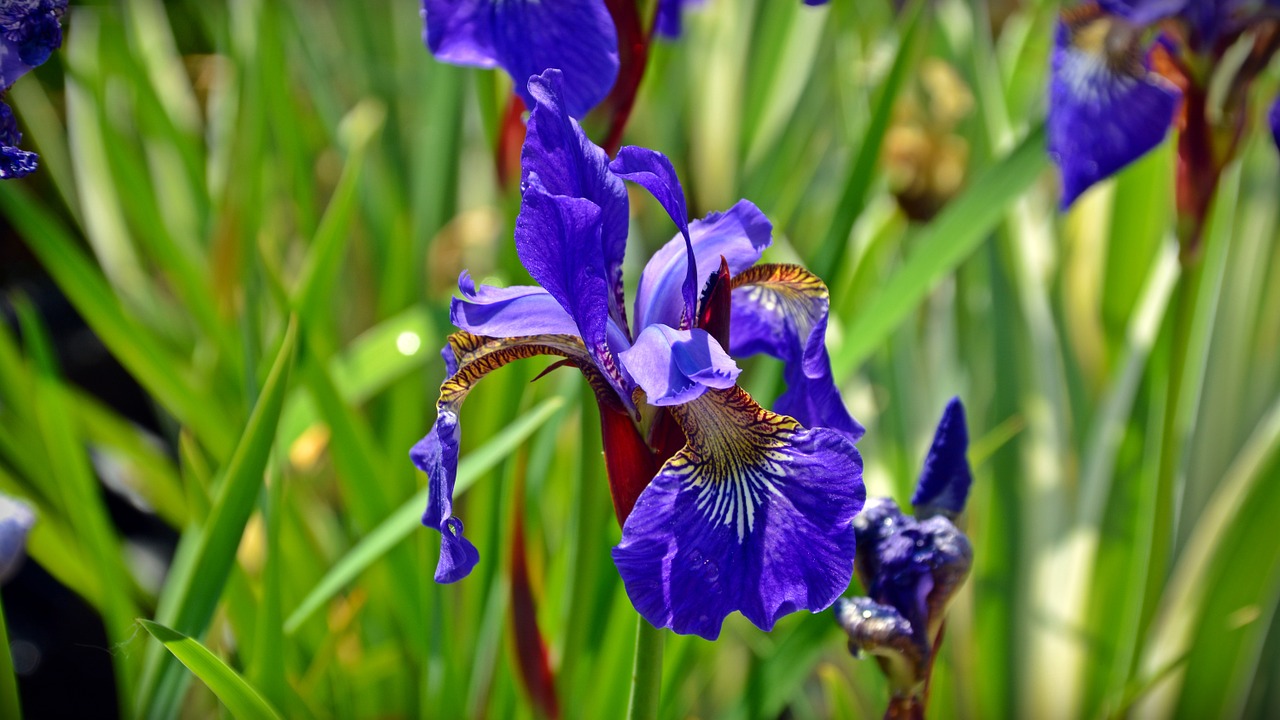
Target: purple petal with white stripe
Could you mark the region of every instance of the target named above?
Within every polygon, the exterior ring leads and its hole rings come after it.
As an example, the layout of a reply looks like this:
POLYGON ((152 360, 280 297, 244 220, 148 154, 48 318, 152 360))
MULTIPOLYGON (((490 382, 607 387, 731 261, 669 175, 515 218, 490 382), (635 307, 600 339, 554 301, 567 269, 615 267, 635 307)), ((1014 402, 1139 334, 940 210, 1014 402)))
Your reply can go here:
POLYGON ((801 609, 817 612, 830 606, 850 583, 856 544, 851 524, 865 498, 859 453, 846 435, 824 429, 806 429, 794 420, 762 409, 740 388, 708 391, 697 400, 670 408, 686 434, 687 446, 668 461, 640 496, 623 528, 622 539, 612 555, 633 605, 652 625, 715 640, 727 615, 737 610, 766 632, 782 616, 801 609))
POLYGON ((565 103, 571 116, 580 118, 607 96, 616 79, 619 66, 616 30, 603 0, 557 0, 553 2, 538 2, 534 0, 423 0, 424 40, 437 59, 454 64, 482 67, 500 66, 511 76, 515 90, 532 109, 536 99, 527 86, 528 79, 552 68, 563 71, 566 81, 565 103))
MULTIPOLYGON (((1127 50, 1118 49, 1113 32, 1131 32, 1113 25, 1125 21, 1103 15, 1070 26, 1061 21, 1056 31, 1047 122, 1048 152, 1061 171, 1063 188, 1060 206, 1067 208, 1088 188, 1109 176, 1160 144, 1169 130, 1180 101, 1180 92, 1164 79, 1149 71, 1146 60, 1136 60, 1136 47, 1120 42, 1127 50)), ((1126 43, 1138 43, 1137 33, 1130 33, 1126 43)))
POLYGON ((632 379, 645 391, 647 404, 655 406, 668 406, 686 403, 700 396, 709 389, 725 389, 733 387, 740 372, 735 362, 704 329, 678 330, 665 325, 654 324, 645 328, 632 347, 620 354, 619 358, 632 379))
MULTIPOLYGON (((719 267, 719 257, 725 257, 732 275, 743 272, 756 263, 771 242, 772 225, 762 212, 748 200, 741 200, 724 213, 713 213, 690 224, 689 229, 697 273, 695 287, 702 288, 719 267)), ((682 235, 678 235, 653 254, 641 273, 635 301, 636 326, 642 328, 649 324, 660 323, 676 326, 680 323, 683 306, 682 286, 688 275, 688 252, 682 235)))

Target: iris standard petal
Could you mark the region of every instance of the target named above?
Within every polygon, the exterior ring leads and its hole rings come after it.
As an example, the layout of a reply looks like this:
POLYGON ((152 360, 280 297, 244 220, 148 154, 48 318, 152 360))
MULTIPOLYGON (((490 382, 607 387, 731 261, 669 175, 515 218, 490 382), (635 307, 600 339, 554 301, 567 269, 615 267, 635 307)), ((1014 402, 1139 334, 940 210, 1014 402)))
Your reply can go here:
POLYGON ((464 271, 458 280, 463 299, 454 298, 451 303, 450 318, 455 327, 477 335, 496 337, 509 337, 544 334, 578 335, 577 324, 556 299, 540 286, 517 286, 502 288, 481 285, 477 289, 468 272, 464 271))
POLYGON ((547 194, 587 199, 600 208, 600 230, 598 247, 581 248, 582 261, 602 267, 609 286, 609 314, 623 329, 627 328, 622 279, 622 269, 628 232, 628 198, 624 182, 609 171, 609 160, 603 149, 592 143, 569 113, 564 100, 567 78, 558 70, 548 70, 540 76, 528 79, 529 92, 536 102, 531 113, 521 157, 522 169, 522 186, 527 186, 534 176, 547 194))
POLYGON ((798 265, 757 265, 734 277, 731 317, 731 352, 735 357, 764 353, 783 361, 785 378, 788 388, 775 405, 776 412, 790 415, 809 427, 828 427, 845 433, 856 441, 865 431, 849 414, 834 381, 825 342, 829 305, 828 289, 819 278, 798 265))
MULTIPOLYGON (((704 288, 711 275, 718 270, 720 257, 724 257, 732 275, 742 273, 755 264, 771 242, 772 224, 752 202, 741 200, 724 213, 713 213, 690 224, 689 229, 697 273, 694 283, 696 288, 704 288)), ((674 326, 680 325, 683 301, 682 284, 686 282, 688 273, 688 251, 682 236, 676 235, 652 256, 641 273, 635 301, 635 316, 638 329, 657 322, 674 326)))
POLYGON ((616 29, 603 0, 557 0, 553 2, 539 2, 535 0, 423 0, 424 39, 433 54, 442 61, 462 65, 485 67, 501 66, 512 79, 515 91, 533 108, 535 99, 527 85, 529 78, 554 67, 564 73, 566 85, 563 95, 570 116, 582 117, 606 96, 615 82, 619 67, 616 29))
POLYGON ((763 410, 741 388, 709 391, 690 403, 670 408, 687 436, 687 445, 664 465, 641 495, 623 528, 622 539, 612 555, 633 605, 652 625, 715 640, 727 615, 736 610, 767 632, 782 615, 801 609, 817 612, 831 605, 851 581, 855 544, 851 523, 865 499, 859 452, 845 435, 825 429, 806 429, 793 419, 763 410))
MULTIPOLYGON (((683 313, 679 318, 679 322, 667 322, 683 328, 691 327, 694 323, 699 290, 698 271, 691 239, 687 208, 682 187, 674 168, 667 157, 661 153, 645 148, 627 146, 620 149, 616 157, 610 164, 610 170, 619 177, 639 184, 653 195, 675 223, 683 240, 686 259, 679 298, 683 301, 683 313)), ((647 320, 637 317, 637 328, 642 329, 648 324, 662 321, 651 318, 647 320)))
POLYGON ((9 106, 0 99, 0 179, 8 179, 20 177, 32 173, 37 167, 38 158, 35 153, 23 150, 17 147, 22 137, 17 127, 16 121, 9 106))
POLYGON ((939 514, 953 518, 962 512, 973 479, 967 457, 969 439, 964 409, 958 396, 949 401, 937 428, 911 501, 916 510, 917 517, 924 518, 939 514))
POLYGON ((573 320, 590 355, 622 398, 630 398, 630 386, 618 366, 608 338, 610 290, 602 257, 598 254, 601 229, 601 209, 589 199, 548 194, 539 184, 537 176, 530 176, 523 198, 514 233, 517 252, 522 263, 535 280, 553 296, 573 320))
POLYGON ((1160 144, 1169 130, 1180 101, 1180 93, 1172 84, 1150 71, 1137 49, 1137 29, 1114 17, 1100 16, 1073 22, 1059 22, 1053 52, 1047 123, 1048 152, 1061 171, 1063 189, 1060 205, 1065 209, 1090 186, 1109 176, 1160 144))
POLYGON ((646 401, 649 405, 660 406, 676 405, 691 401, 710 389, 725 389, 733 387, 740 372, 735 362, 704 329, 679 330, 663 325, 649 325, 640 335, 632 347, 620 354, 620 360, 632 378, 646 393, 646 401))
POLYGON ((478 551, 463 534, 463 524, 453 513, 453 494, 456 482, 460 434, 459 411, 467 395, 479 380, 490 372, 512 361, 542 355, 561 357, 576 365, 584 374, 602 404, 617 406, 619 402, 611 387, 597 369, 580 338, 560 335, 539 335, 527 337, 499 338, 480 337, 466 332, 459 332, 450 336, 444 353, 451 375, 441 384, 437 408, 437 418, 428 434, 413 447, 410 453, 411 460, 428 476, 428 500, 422 523, 439 531, 442 536, 441 552, 435 575, 436 582, 447 583, 454 582, 469 574, 479 558, 478 551))

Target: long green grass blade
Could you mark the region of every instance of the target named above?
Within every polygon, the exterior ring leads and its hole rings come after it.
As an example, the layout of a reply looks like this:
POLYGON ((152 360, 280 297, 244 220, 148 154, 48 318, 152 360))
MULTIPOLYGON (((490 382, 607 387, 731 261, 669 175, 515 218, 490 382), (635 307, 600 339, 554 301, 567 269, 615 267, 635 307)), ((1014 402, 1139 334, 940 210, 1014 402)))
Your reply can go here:
POLYGON ((198 641, 156 622, 140 619, 140 624, 167 650, 213 691, 234 717, 243 720, 264 720, 282 717, 247 681, 198 641))

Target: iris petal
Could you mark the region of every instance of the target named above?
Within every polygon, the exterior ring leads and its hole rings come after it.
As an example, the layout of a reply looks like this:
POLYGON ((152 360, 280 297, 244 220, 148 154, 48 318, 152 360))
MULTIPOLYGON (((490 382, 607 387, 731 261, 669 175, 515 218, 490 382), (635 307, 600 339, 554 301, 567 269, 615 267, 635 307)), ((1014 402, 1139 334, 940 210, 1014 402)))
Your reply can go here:
POLYGON ((479 558, 478 551, 463 534, 463 525, 453 514, 453 494, 456 482, 460 434, 459 411, 466 396, 480 379, 492 371, 512 361, 542 355, 558 356, 569 360, 580 368, 596 392, 599 401, 616 405, 617 399, 607 381, 600 375, 579 338, 559 335, 544 335, 510 338, 488 338, 461 332, 451 335, 444 353, 451 375, 442 383, 437 404, 437 418, 428 434, 413 447, 410 453, 411 460, 428 476, 428 503, 422 519, 423 524, 441 532, 442 542, 440 557, 435 574, 436 582, 453 583, 469 574, 479 558))
POLYGON ((972 480, 967 454, 969 440, 963 405, 958 398, 951 398, 939 423, 911 501, 916 510, 917 517, 927 517, 940 514, 953 518, 961 513, 964 507, 972 480))
POLYGON ((540 76, 529 79, 529 92, 536 102, 531 113, 521 157, 523 186, 528 187, 533 177, 546 194, 590 200, 600 209, 598 246, 576 248, 579 256, 567 259, 602 268, 604 277, 609 286, 608 313, 621 328, 627 328, 622 281, 622 268, 628 231, 628 201, 625 183, 609 171, 609 160, 603 149, 592 143, 566 109, 565 97, 567 78, 558 70, 548 70, 540 76))
POLYGON ((1274 142, 1279 150, 1280 148, 1280 97, 1277 97, 1269 112, 1269 122, 1274 142))
POLYGON ((645 392, 648 404, 656 406, 676 405, 691 401, 710 389, 724 389, 733 387, 740 372, 733 360, 706 331, 701 329, 679 330, 663 325, 650 325, 641 334, 631 348, 620 354, 620 358, 630 375, 645 392))
MULTIPOLYGON (((752 202, 741 200, 724 213, 712 213, 690 224, 689 229, 697 273, 694 287, 703 288, 712 274, 718 270, 720 256, 726 259, 731 275, 744 272, 759 260, 763 252, 771 243, 772 224, 752 202)), ((688 275, 688 253, 682 236, 677 235, 654 254, 642 270, 635 301, 636 326, 642 328, 650 324, 661 323, 675 326, 680 324, 683 296, 680 290, 688 275)))
MULTIPOLYGON (((1147 68, 1147 61, 1135 57, 1136 52, 1114 50, 1112 32, 1132 32, 1114 25, 1121 21, 1104 16, 1075 25, 1059 22, 1053 51, 1047 129, 1049 154, 1061 171, 1063 187, 1061 206, 1065 209, 1088 188, 1118 171, 1162 142, 1171 125, 1180 100, 1179 90, 1147 68)), ((1136 33, 1127 41, 1137 43, 1136 33)))
POLYGON ((641 495, 623 528, 622 539, 612 555, 633 605, 652 625, 715 640, 727 615, 736 610, 766 631, 783 615, 801 609, 817 612, 831 605, 851 581, 855 544, 851 523, 865 499, 859 452, 845 435, 824 428, 806 429, 793 419, 761 409, 741 388, 708 391, 695 401, 670 408, 686 433, 687 446, 668 461, 641 495))
POLYGON ((566 79, 565 101, 570 116, 582 117, 608 94, 617 77, 619 62, 616 30, 603 0, 557 0, 553 2, 538 2, 531 0, 423 0, 424 41, 439 60, 455 64, 482 67, 501 66, 512 78, 514 89, 531 108, 536 100, 526 84, 529 78, 554 67, 562 71, 566 79))
POLYGON ((1188 0, 1099 0, 1099 6, 1106 12, 1123 18, 1136 25, 1149 25, 1159 20, 1179 13, 1190 4, 1188 0))
POLYGON ((459 279, 459 287, 464 299, 454 298, 451 303, 450 319, 456 327, 479 336, 506 337, 536 334, 557 334, 578 335, 578 329, 573 319, 550 293, 538 286, 517 286, 502 288, 482 285, 477 289, 469 274, 464 271, 459 279))
POLYGON ((752 267, 734 278, 731 327, 731 353, 737 357, 764 353, 783 361, 785 378, 788 388, 775 405, 775 411, 794 417, 806 426, 830 428, 844 433, 856 441, 865 431, 849 414, 835 384, 825 343, 829 304, 828 289, 819 278, 799 266, 777 264, 752 267))

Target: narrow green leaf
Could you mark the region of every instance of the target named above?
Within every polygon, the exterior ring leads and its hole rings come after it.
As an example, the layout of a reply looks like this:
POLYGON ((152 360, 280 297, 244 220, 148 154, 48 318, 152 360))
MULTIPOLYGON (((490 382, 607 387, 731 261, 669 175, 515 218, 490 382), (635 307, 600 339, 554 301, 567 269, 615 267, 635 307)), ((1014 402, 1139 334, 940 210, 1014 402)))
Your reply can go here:
MULTIPOLYGON (((354 581, 361 573, 422 525, 420 519, 428 497, 428 489, 424 488, 405 503, 340 559, 317 585, 307 595, 285 622, 285 632, 292 635, 313 614, 344 587, 354 581)), ((454 493, 456 497, 477 481, 482 475, 510 454, 563 405, 563 399, 553 396, 507 427, 504 432, 465 457, 459 464, 458 475, 454 493)))
POLYGON ((917 307, 939 281, 969 257, 1004 218, 1007 207, 1025 192, 1048 164, 1042 125, 1027 136, 1009 155, 985 172, 932 223, 922 230, 912 241, 912 254, 887 280, 869 303, 860 309, 855 320, 846 328, 844 344, 832 354, 833 375, 838 379, 847 378, 872 352, 881 347, 898 324, 917 307))
MULTIPOLYGON (((181 632, 198 635, 206 629, 221 596, 234 562, 237 548, 262 486, 267 463, 274 440, 297 343, 297 322, 291 320, 273 365, 239 443, 227 467, 207 520, 190 540, 184 538, 183 545, 192 542, 189 569, 167 585, 156 614, 158 619, 181 632)), ((180 698, 181 677, 173 664, 164 661, 164 656, 153 653, 147 660, 139 701, 139 714, 159 718, 173 717, 180 698)))
POLYGON ((243 720, 262 718, 281 718, 280 714, 242 677, 198 641, 156 622, 139 619, 144 628, 197 677, 208 686, 234 716, 243 720))

